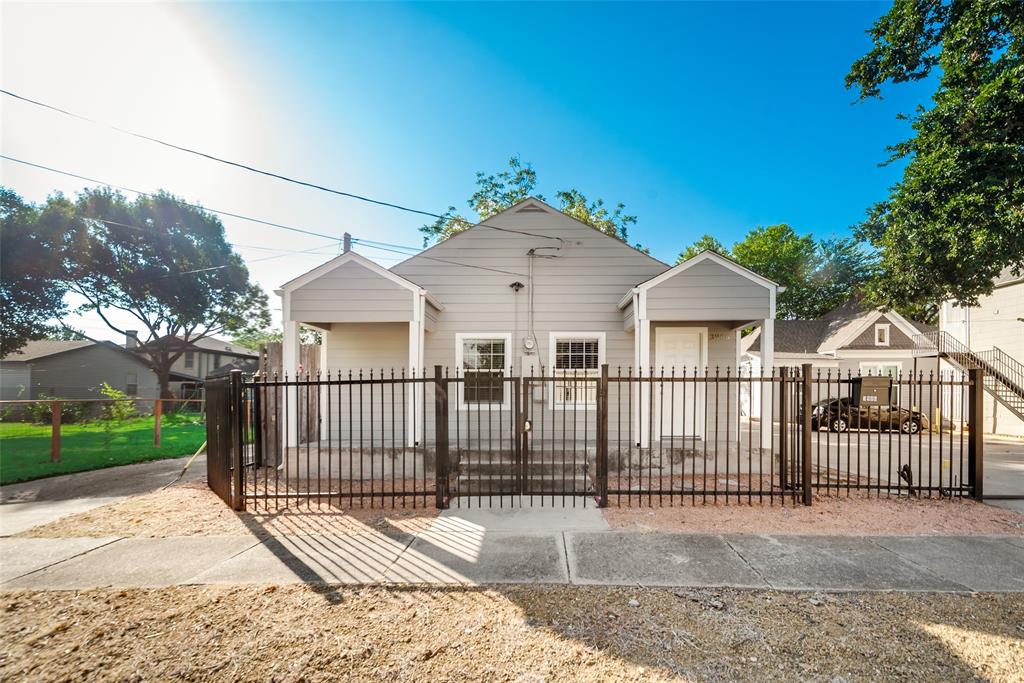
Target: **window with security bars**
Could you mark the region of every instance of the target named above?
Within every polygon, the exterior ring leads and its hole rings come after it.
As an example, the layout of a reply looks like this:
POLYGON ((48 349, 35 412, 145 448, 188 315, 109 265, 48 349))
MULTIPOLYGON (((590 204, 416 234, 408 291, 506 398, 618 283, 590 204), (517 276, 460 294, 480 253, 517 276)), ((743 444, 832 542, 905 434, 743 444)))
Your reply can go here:
POLYGON ((463 339, 462 344, 462 368, 464 373, 463 390, 463 404, 504 404, 504 372, 506 365, 506 342, 502 339, 479 339, 463 339))
POLYGON ((557 338, 555 342, 553 370, 556 377, 579 378, 579 381, 560 379, 554 383, 554 401, 556 405, 566 406, 577 405, 595 405, 597 386, 593 378, 599 377, 600 367, 600 355, 599 340, 595 338, 557 338))

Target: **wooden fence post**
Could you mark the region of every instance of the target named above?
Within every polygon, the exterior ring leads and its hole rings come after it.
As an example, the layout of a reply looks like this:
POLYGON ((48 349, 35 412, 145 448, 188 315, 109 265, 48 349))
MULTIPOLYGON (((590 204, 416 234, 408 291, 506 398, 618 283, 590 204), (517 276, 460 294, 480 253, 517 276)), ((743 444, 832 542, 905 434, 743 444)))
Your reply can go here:
POLYGON ((984 496, 983 483, 984 459, 983 455, 984 449, 984 371, 979 368, 969 369, 968 412, 968 422, 970 431, 968 445, 968 473, 973 499, 981 501, 984 496))
POLYGON ((61 402, 56 400, 51 402, 51 462, 59 462, 61 455, 61 402))
POLYGON ((447 382, 442 373, 442 365, 434 365, 435 421, 435 504, 437 509, 444 509, 448 507, 448 469, 449 463, 448 408, 447 382))
POLYGON ((801 473, 803 497, 803 504, 807 506, 812 505, 811 473, 812 465, 811 454, 811 417, 812 403, 811 399, 812 385, 811 379, 812 365, 806 362, 802 367, 802 389, 801 460, 802 464, 801 473))
POLYGON ((154 447, 160 447, 161 443, 161 432, 162 410, 162 399, 156 398, 154 406, 154 447))

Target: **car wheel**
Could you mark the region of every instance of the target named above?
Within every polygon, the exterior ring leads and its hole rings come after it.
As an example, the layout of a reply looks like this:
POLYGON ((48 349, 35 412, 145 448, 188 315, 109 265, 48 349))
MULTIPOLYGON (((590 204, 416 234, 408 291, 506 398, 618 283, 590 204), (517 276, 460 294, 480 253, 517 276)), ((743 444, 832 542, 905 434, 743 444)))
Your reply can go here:
POLYGON ((848 428, 848 423, 843 417, 837 417, 832 419, 830 426, 831 431, 836 432, 846 432, 848 428))
POLYGON ((906 419, 901 425, 901 431, 906 434, 915 434, 919 432, 920 428, 920 424, 916 420, 912 419, 906 419))

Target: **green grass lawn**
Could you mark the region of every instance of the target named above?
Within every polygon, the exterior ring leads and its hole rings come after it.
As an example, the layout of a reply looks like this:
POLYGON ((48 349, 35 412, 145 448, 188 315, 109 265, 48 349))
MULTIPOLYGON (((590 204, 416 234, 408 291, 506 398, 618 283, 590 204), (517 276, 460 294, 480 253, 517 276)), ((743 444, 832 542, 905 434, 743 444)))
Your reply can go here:
POLYGON ((173 416, 165 416, 162 428, 162 445, 158 448, 153 445, 153 416, 139 417, 117 422, 111 431, 109 448, 105 446, 105 429, 101 422, 62 425, 61 462, 50 462, 51 426, 12 422, 0 422, 0 485, 44 477, 193 454, 206 439, 205 424, 202 416, 173 416))

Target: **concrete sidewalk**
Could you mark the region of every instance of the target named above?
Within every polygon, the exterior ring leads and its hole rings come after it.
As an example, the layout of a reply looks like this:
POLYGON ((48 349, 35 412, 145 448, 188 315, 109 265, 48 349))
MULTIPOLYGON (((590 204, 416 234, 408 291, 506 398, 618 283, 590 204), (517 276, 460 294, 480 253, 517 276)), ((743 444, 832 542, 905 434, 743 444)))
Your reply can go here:
POLYGON ((682 534, 593 531, 492 530, 459 518, 439 518, 436 524, 421 532, 297 535, 259 539, 247 536, 151 538, 0 538, 0 590, 156 587, 189 584, 323 583, 334 584, 466 584, 532 583, 753 588, 820 591, 1024 591, 1024 538, 1003 536, 829 537, 819 536, 682 534))

